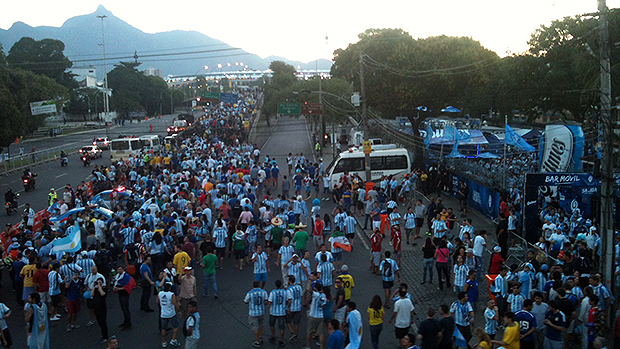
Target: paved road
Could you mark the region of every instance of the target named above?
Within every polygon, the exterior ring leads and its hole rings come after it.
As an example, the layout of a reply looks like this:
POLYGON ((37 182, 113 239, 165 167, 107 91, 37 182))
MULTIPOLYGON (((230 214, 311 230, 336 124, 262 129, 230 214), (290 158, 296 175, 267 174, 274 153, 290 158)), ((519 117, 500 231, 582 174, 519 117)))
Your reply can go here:
MULTIPOLYGON (((253 277, 251 265, 240 271, 234 269, 231 259, 226 261, 224 270, 218 273, 217 278, 220 296, 218 300, 211 298, 199 298, 199 310, 202 316, 201 338, 201 347, 224 348, 251 348, 252 334, 247 325, 247 306, 242 301, 245 294, 251 287, 253 277)), ((123 321, 116 295, 108 297, 108 322, 110 333, 118 336, 122 348, 160 348, 160 340, 158 334, 158 314, 138 312, 141 290, 137 289, 131 297, 131 306, 134 330, 124 332, 118 331, 117 326, 123 321)), ((351 272, 355 279, 356 286, 353 292, 353 299, 358 305, 364 320, 364 331, 362 348, 370 348, 369 332, 366 309, 373 295, 382 293, 380 277, 373 275, 368 271, 369 261, 368 241, 361 236, 354 241, 353 252, 344 256, 343 262, 349 265, 351 272)), ((303 119, 281 118, 274 128, 271 136, 262 148, 262 155, 269 155, 276 158, 286 172, 285 157, 290 152, 311 155, 311 146, 305 124, 303 119)), ((34 169, 39 173, 39 185, 35 192, 24 194, 21 201, 30 200, 37 209, 43 206, 49 187, 61 188, 65 183, 76 184, 89 174, 90 170, 73 161, 67 169, 62 169, 55 163, 44 165, 34 169)), ((86 328, 87 314, 84 307, 77 318, 82 328, 69 332, 65 332, 66 319, 52 323, 51 340, 51 348, 101 348, 95 339, 100 335, 97 326, 86 328)), ((11 316, 10 326, 17 348, 24 348, 25 336, 21 311, 18 310, 5 273, 1 298, 15 312, 11 316)), ((396 346, 393 331, 393 326, 386 323, 381 339, 382 347, 396 346)), ((279 277, 279 270, 273 264, 266 290, 272 290, 274 281, 279 277)), ((323 201, 323 212, 331 212, 334 204, 323 201)), ((200 293, 203 281, 201 272, 196 271, 200 293)), ((299 348, 303 344, 299 343, 288 343, 287 348, 299 348)), ((305 318, 302 322, 301 333, 305 333, 305 318)), ((267 342, 262 347, 271 348, 271 344, 267 342)), ((8 179, 4 177, 0 185, 5 184, 8 179)), ((17 176, 12 176, 8 180, 16 180, 17 176)), ((309 249, 314 256, 314 246, 309 249)), ((155 307, 153 297, 150 306, 155 307)), ((82 137, 90 139, 91 135, 82 137)), ((386 316, 392 315, 390 310, 386 316)), ((3 223, 7 219, 3 216, 3 223)))

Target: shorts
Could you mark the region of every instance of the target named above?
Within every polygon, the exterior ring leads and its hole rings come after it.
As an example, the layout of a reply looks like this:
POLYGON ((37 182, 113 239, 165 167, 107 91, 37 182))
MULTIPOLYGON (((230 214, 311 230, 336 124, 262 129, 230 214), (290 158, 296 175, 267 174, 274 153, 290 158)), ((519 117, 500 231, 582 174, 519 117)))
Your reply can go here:
POLYGON ((381 261, 381 252, 374 252, 373 250, 372 255, 372 259, 374 267, 375 266, 379 266, 381 261))
POLYGON ((56 294, 58 295, 54 295, 50 296, 52 304, 55 308, 58 308, 60 305, 62 301, 62 297, 61 294, 56 294))
POLYGON ((297 191, 301 191, 301 185, 295 185, 295 190, 297 191))
POLYGON ((171 325, 173 329, 179 328, 179 321, 177 316, 176 315, 170 318, 161 318, 161 330, 167 330, 169 329, 169 325, 171 325))
POLYGON ((79 299, 77 300, 72 300, 74 301, 68 300, 67 299, 66 305, 67 309, 67 313, 72 314, 77 314, 80 310, 80 301, 79 299))
POLYGON ((30 294, 35 292, 35 288, 33 287, 23 287, 22 298, 23 301, 26 301, 28 298, 30 294))
POLYGON ((392 255, 393 259, 396 261, 400 260, 401 256, 401 252, 394 251, 392 255))
POLYGON ((255 281, 267 282, 268 273, 264 272, 265 273, 255 273, 254 276, 255 281))
POLYGON ((354 239, 355 235, 355 233, 347 233, 346 236, 347 239, 352 240, 354 239))
POLYGON ((286 323, 288 324, 292 323, 296 325, 297 325, 300 323, 301 319, 301 311, 297 311, 295 312, 287 313, 287 315, 285 317, 286 323))
POLYGON ((342 252, 332 252, 332 254, 334 261, 341 261, 342 259, 342 252))
POLYGON ((224 258, 225 256, 226 248, 224 247, 216 247, 216 256, 219 258, 224 258))
POLYGON ((236 260, 243 259, 245 255, 245 251, 243 250, 234 250, 234 257, 236 260))
POLYGON ((383 289, 391 289, 394 285, 394 281, 382 281, 383 285, 383 289))
POLYGON ((319 246, 322 242, 322 236, 318 235, 317 237, 317 235, 313 235, 313 241, 315 244, 315 245, 319 246))
POLYGON ((317 335, 321 335, 323 334, 324 322, 322 318, 316 318, 309 316, 308 315, 307 326, 307 333, 309 334, 313 332, 314 331, 317 335))
POLYGON ((270 327, 275 327, 279 330, 284 330, 285 328, 285 316, 278 316, 270 315, 269 319, 269 323, 270 327))
POLYGON ((395 329, 395 334, 396 338, 400 340, 401 339, 406 335, 407 335, 409 331, 409 327, 403 328, 398 327, 394 327, 395 329))
POLYGON ((281 245, 282 244, 274 243, 272 241, 271 246, 272 250, 277 251, 280 249, 281 245))
POLYGON ((264 317, 262 316, 248 316, 248 320, 250 329, 253 331, 258 331, 260 327, 262 327, 264 323, 264 317))
POLYGON ((46 292, 39 292, 40 298, 42 303, 46 303, 47 304, 51 302, 51 298, 49 294, 49 291, 44 291, 46 292))
POLYGON ((425 219, 421 218, 415 218, 415 223, 416 227, 422 227, 423 225, 423 220, 425 219))

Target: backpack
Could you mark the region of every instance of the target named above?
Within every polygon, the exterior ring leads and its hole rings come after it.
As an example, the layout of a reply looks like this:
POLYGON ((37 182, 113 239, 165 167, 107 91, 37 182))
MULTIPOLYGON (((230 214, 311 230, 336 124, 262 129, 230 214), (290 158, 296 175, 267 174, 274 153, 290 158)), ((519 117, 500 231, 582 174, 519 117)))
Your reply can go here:
POLYGON ((194 319, 194 325, 195 323, 195 316, 193 315, 189 315, 185 320, 182 327, 182 333, 184 337, 186 337, 188 336, 188 332, 187 325, 189 319, 192 318, 194 319))

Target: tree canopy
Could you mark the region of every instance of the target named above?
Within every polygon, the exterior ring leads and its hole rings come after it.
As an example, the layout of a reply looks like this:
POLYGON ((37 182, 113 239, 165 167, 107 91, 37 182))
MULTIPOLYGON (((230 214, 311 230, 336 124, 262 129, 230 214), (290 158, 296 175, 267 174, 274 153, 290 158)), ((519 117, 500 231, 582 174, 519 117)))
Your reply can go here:
POLYGON ((128 116, 129 112, 144 111, 149 115, 154 115, 158 113, 160 109, 160 104, 163 98, 171 95, 162 93, 168 90, 168 86, 164 80, 155 76, 147 76, 138 70, 140 63, 126 62, 122 62, 108 73, 108 86, 113 90, 113 94, 110 100, 111 108, 115 110, 124 116, 128 116))

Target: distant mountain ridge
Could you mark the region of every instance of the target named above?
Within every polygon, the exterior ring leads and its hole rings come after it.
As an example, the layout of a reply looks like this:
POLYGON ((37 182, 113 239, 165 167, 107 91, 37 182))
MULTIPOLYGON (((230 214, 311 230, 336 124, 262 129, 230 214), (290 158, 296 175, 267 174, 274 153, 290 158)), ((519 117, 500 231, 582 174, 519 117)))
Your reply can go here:
MULTIPOLYGON (((164 76, 169 75, 185 75, 196 74, 198 69, 207 65, 210 71, 220 63, 224 65, 223 70, 227 70, 227 63, 231 63, 230 69, 234 68, 234 62, 243 62, 249 69, 265 70, 273 60, 282 60, 302 70, 315 70, 317 65, 315 61, 305 63, 272 56, 263 59, 259 56, 242 50, 230 50, 232 46, 196 31, 184 31, 178 30, 151 34, 143 32, 115 16, 100 4, 94 13, 70 18, 60 27, 42 26, 32 27, 22 22, 15 22, 8 30, 0 29, 0 42, 7 53, 15 42, 26 36, 38 40, 49 38, 61 40, 65 43, 65 55, 74 62, 74 67, 96 65, 99 72, 103 72, 102 49, 102 21, 96 16, 105 16, 105 42, 107 67, 109 71, 120 61, 133 61, 134 51, 138 56, 138 62, 143 62, 139 69, 151 67, 161 69, 164 76), (179 54, 180 52, 213 51, 189 54, 179 54), (162 57, 147 57, 155 54, 170 54, 162 57)), ((318 70, 331 69, 332 62, 325 59, 318 59, 318 70)))

